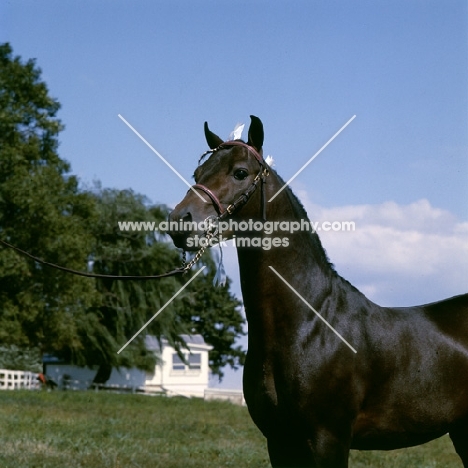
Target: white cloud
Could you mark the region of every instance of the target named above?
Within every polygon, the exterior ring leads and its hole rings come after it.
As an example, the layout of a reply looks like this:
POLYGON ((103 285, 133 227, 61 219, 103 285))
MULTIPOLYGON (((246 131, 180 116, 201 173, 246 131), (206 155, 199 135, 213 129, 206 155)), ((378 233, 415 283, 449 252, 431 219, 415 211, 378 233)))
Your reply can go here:
POLYGON ((432 206, 428 200, 422 199, 408 205, 399 205, 393 201, 375 205, 364 205, 324 208, 309 202, 306 191, 297 191, 312 221, 355 221, 356 228, 354 232, 319 232, 320 238, 330 258, 339 273, 354 284, 373 300, 384 305, 406 305, 437 300, 454 295, 464 293, 468 290, 468 223, 459 221, 452 213, 432 206))
MULTIPOLYGON (((468 223, 459 221, 451 212, 432 206, 428 200, 422 199, 406 205, 400 205, 392 201, 374 205, 353 205, 325 208, 310 202, 306 190, 295 190, 304 205, 312 221, 355 221, 355 232, 320 231, 319 235, 331 261, 340 275, 347 279, 377 304, 399 306, 425 303, 464 293, 468 291, 468 223)), ((233 291, 241 298, 236 251, 228 242, 229 247, 224 248, 224 262, 228 276, 233 280, 233 291)))

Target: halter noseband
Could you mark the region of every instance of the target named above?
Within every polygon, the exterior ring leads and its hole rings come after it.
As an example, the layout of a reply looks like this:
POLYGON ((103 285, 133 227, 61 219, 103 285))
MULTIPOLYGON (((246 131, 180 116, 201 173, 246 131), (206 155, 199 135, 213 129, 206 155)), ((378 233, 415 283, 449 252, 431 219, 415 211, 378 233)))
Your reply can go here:
POLYGON ((203 153, 202 157, 208 154, 212 154, 227 147, 234 146, 240 146, 245 148, 253 155, 260 165, 260 170, 249 187, 233 202, 225 209, 216 195, 207 187, 201 184, 196 184, 192 186, 192 189, 197 189, 202 191, 209 196, 218 213, 217 221, 224 219, 245 205, 255 191, 259 182, 261 185, 261 206, 262 220, 266 221, 266 206, 264 185, 266 182, 266 178, 269 174, 268 167, 260 153, 253 147, 239 140, 232 140, 223 143, 216 148, 207 151, 203 153))

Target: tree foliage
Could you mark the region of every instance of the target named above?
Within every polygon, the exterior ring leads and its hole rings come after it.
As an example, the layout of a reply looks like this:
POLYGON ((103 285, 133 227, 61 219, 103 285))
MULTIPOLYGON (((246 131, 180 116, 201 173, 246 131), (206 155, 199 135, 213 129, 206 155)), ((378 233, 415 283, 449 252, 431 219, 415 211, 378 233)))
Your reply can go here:
MULTIPOLYGON (((57 115, 60 106, 57 100, 52 99, 33 59, 25 63, 13 55, 10 45, 4 43, 0 48, 0 236, 9 242, 51 262, 80 270, 91 268, 98 273, 117 275, 137 275, 158 274, 172 269, 180 263, 179 254, 164 234, 155 232, 120 231, 118 221, 153 221, 157 223, 167 218, 167 207, 153 205, 144 197, 129 190, 121 191, 96 187, 87 190, 80 188, 77 178, 71 174, 69 164, 58 156, 58 134, 64 128, 57 115)), ((214 288, 211 283, 215 268, 212 258, 204 254, 208 273, 199 275, 188 289, 183 291, 121 354, 116 353, 175 293, 190 278, 190 274, 156 281, 119 281, 76 277, 44 266, 2 247, 0 251, 0 345, 34 355, 35 350, 56 354, 76 364, 101 367, 103 376, 113 366, 135 366, 148 370, 155 364, 155 356, 146 350, 144 340, 145 333, 165 338, 177 348, 183 345, 180 335, 198 333, 215 348, 210 352, 210 365, 213 372, 221 377, 223 365, 235 366, 243 362, 244 352, 233 344, 242 333, 243 319, 239 311, 240 304, 229 291, 229 287, 214 288)))
MULTIPOLYGON (((13 58, 11 48, 8 44, 0 45, 0 233, 2 238, 49 261, 80 269, 86 266, 86 257, 92 243, 88 225, 93 216, 94 202, 88 194, 79 192, 77 178, 68 174, 70 166, 57 155, 58 142, 57 137, 62 125, 56 116, 59 106, 58 102, 49 97, 46 85, 40 81, 40 71, 32 60, 24 64, 17 58, 13 58)), ((58 350, 76 340, 75 313, 90 305, 95 298, 93 285, 84 279, 70 277, 26 259, 15 252, 1 248, 0 253, 0 302, 2 309, 0 320, 0 342, 25 347, 38 347, 42 349, 58 350)))
POLYGON ((0 346, 0 369, 24 370, 38 373, 42 372, 41 355, 39 348, 22 348, 15 345, 5 346, 0 346))
POLYGON ((222 368, 227 365, 235 369, 244 364, 245 353, 240 346, 234 346, 238 336, 244 335, 243 326, 245 322, 240 313, 233 313, 233 309, 240 310, 241 302, 234 297, 230 291, 231 281, 228 277, 225 287, 212 287, 215 267, 213 265, 208 274, 196 278, 190 295, 186 297, 179 313, 183 322, 190 325, 190 333, 202 335, 207 343, 211 344, 215 348, 209 353, 210 365, 212 372, 222 378, 224 374, 222 368))

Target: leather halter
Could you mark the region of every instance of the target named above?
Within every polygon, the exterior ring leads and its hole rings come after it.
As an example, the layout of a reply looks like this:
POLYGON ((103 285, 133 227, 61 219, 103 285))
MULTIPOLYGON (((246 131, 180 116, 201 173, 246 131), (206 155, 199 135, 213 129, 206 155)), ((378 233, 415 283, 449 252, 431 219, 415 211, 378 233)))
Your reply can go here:
POLYGON ((226 211, 223 207, 217 196, 209 189, 203 185, 201 184, 196 184, 192 186, 193 189, 197 189, 202 191, 209 196, 213 204, 217 210, 218 214, 222 214, 226 211))
POLYGON ((246 148, 253 155, 260 165, 260 170, 247 190, 244 192, 233 202, 226 208, 223 207, 219 199, 212 190, 202 184, 196 184, 192 186, 192 189, 197 189, 202 191, 209 196, 218 214, 218 220, 223 219, 247 203, 253 193, 256 189, 259 182, 261 183, 261 210, 263 222, 266 220, 266 208, 264 184, 269 173, 268 167, 260 153, 253 147, 239 140, 231 140, 223 143, 216 148, 206 151, 202 156, 213 153, 231 146, 238 146, 246 148))

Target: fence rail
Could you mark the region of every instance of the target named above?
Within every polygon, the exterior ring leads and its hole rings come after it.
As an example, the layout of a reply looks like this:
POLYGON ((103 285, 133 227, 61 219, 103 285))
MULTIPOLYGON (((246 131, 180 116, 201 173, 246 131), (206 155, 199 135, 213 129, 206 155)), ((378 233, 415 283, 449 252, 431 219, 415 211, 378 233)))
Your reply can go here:
POLYGON ((246 404, 242 390, 233 390, 217 388, 207 388, 204 392, 204 400, 220 400, 229 401, 235 404, 245 406, 246 404))
POLYGON ((28 389, 36 389, 40 387, 38 379, 38 374, 33 372, 25 371, 18 371, 14 370, 0 369, 0 390, 28 389))

